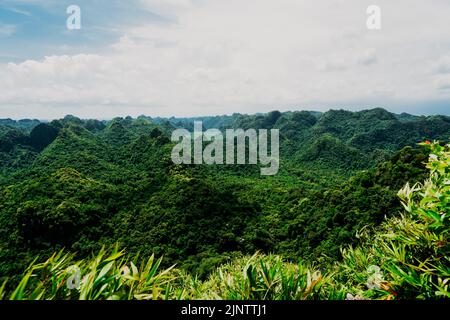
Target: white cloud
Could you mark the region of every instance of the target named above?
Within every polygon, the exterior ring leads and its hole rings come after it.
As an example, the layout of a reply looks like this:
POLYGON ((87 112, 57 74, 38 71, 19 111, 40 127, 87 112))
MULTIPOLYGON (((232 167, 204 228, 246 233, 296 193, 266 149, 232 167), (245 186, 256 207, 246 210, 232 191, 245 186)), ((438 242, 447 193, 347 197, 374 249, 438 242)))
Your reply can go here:
POLYGON ((377 59, 376 50, 373 48, 368 48, 370 49, 366 49, 358 58, 358 62, 363 65, 371 65, 377 63, 378 57, 377 59))
POLYGON ((167 16, 174 17, 178 13, 179 13, 188 9, 194 5, 194 1, 199 1, 197 0, 139 0, 142 5, 148 10, 155 13, 167 16))
POLYGON ((435 64, 435 68, 434 68, 437 73, 446 74, 450 73, 450 55, 446 55, 439 58, 435 64))
POLYGON ((32 13, 28 11, 14 8, 9 8, 11 9, 7 9, 10 11, 18 14, 24 15, 30 17, 32 16, 32 13))
POLYGON ((123 37, 105 54, 48 57, 40 61, 28 61, 0 66, 0 116, 24 116, 55 117, 70 113, 88 117, 107 117, 130 114, 168 115, 189 115, 268 111, 275 108, 290 109, 298 107, 326 109, 333 106, 402 104, 412 101, 425 101, 437 98, 450 99, 450 91, 441 89, 447 84, 434 72, 430 72, 430 64, 447 55, 450 44, 450 5, 444 0, 423 1, 419 0, 378 1, 383 17, 381 31, 366 30, 366 9, 370 2, 358 0, 311 1, 307 0, 141 0, 147 10, 175 18, 172 24, 149 24, 123 30, 123 37))

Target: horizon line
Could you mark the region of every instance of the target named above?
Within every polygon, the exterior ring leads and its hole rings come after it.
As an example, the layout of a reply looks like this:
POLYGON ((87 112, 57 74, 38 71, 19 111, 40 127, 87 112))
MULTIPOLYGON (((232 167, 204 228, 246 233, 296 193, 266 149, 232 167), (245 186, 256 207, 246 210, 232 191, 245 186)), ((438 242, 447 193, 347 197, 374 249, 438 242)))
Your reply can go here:
POLYGON ((252 116, 269 114, 269 113, 277 111, 281 113, 305 112, 322 114, 334 111, 344 111, 353 113, 357 113, 371 111, 379 109, 395 115, 407 115, 417 117, 445 116, 450 118, 450 114, 442 114, 438 113, 430 114, 416 114, 403 111, 399 113, 390 111, 383 107, 375 107, 358 110, 352 110, 341 107, 330 107, 330 109, 324 111, 309 109, 294 109, 283 111, 276 109, 266 112, 244 113, 236 112, 225 114, 198 115, 192 116, 178 116, 174 115, 170 116, 152 116, 147 114, 133 115, 120 115, 108 118, 101 118, 77 116, 78 115, 70 113, 58 118, 57 117, 49 119, 31 117, 20 118, 0 117, 0 120, 4 120, 21 121, 28 120, 32 121, 49 122, 63 119, 67 117, 73 117, 82 120, 87 120, 110 121, 119 118, 125 119, 126 118, 138 119, 140 117, 147 117, 153 119, 193 119, 202 118, 225 117, 230 117, 234 115, 252 116))

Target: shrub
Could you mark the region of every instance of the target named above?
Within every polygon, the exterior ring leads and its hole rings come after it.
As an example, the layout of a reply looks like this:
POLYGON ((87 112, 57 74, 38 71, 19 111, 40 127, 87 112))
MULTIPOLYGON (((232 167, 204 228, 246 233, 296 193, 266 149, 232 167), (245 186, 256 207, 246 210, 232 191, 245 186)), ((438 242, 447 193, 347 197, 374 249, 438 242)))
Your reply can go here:
POLYGON ((365 246, 355 249, 351 248, 343 250, 344 262, 337 267, 341 273, 340 280, 348 281, 347 289, 366 297, 388 299, 434 299, 444 297, 449 298, 450 264, 449 225, 450 201, 450 145, 442 146, 437 143, 430 144, 431 154, 427 166, 430 171, 430 176, 424 183, 411 186, 407 184, 398 194, 406 211, 399 216, 387 219, 374 234, 365 234, 365 246), (369 271, 376 269, 376 276, 369 271))

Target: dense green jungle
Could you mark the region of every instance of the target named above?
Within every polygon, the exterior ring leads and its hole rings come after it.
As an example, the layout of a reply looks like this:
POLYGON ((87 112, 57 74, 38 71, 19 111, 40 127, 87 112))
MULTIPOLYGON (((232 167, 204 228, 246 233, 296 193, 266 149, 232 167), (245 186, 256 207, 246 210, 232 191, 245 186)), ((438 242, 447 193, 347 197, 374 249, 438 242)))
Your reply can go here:
POLYGON ((0 119, 0 298, 9 299, 390 299, 435 299, 449 297, 448 285, 450 277, 449 211, 450 205, 450 157, 448 143, 450 136, 450 117, 396 114, 378 108, 356 112, 335 110, 324 112, 301 111, 188 118, 128 117, 109 120, 81 119, 71 115, 54 121, 0 119), (171 131, 182 128, 192 131, 195 121, 202 121, 204 129, 280 129, 280 169, 276 176, 261 176, 259 165, 177 165, 171 161, 171 131), (77 271, 80 278, 75 289, 65 286, 77 271))

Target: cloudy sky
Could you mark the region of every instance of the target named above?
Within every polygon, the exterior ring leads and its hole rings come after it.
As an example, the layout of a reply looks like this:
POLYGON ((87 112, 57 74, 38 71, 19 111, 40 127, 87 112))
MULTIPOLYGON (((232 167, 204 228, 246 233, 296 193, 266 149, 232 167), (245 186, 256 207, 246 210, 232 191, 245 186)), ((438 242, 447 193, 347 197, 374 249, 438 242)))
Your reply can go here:
POLYGON ((450 0, 173 0, 70 0, 0 0, 0 118, 31 118, 50 119, 72 114, 82 117, 108 118, 127 115, 184 116, 264 112, 272 110, 324 110, 341 108, 353 110, 382 107, 392 111, 419 114, 450 114, 450 0), (66 8, 74 3, 81 8, 81 30, 68 30, 66 8), (381 9, 381 30, 367 30, 368 5, 378 5, 381 9))

